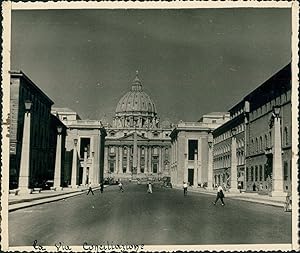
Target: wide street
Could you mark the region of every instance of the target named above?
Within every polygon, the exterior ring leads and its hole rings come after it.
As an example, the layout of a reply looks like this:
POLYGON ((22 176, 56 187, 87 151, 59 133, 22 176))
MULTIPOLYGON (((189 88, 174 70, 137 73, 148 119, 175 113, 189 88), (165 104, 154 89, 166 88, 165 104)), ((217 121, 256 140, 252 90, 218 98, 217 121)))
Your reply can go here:
POLYGON ((42 245, 53 245, 58 242, 63 242, 70 245, 81 245, 85 242, 92 244, 99 244, 109 241, 117 244, 132 243, 149 245, 158 244, 216 244, 291 243, 291 213, 285 213, 282 208, 275 207, 226 198, 224 208, 219 202, 215 207, 212 203, 214 196, 189 192, 185 198, 181 190, 160 188, 154 187, 153 194, 146 194, 146 185, 124 184, 125 193, 118 192, 118 186, 111 186, 105 189, 104 193, 100 194, 99 190, 95 191, 95 195, 89 195, 85 194, 59 201, 22 209, 9 213, 9 236, 10 246, 31 245, 35 239, 42 245))

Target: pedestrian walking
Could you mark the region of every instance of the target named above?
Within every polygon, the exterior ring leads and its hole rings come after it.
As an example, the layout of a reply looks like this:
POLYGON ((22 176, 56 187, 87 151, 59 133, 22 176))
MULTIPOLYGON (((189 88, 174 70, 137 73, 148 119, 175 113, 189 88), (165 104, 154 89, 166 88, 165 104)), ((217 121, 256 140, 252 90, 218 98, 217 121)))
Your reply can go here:
POLYGON ((89 186, 89 188, 87 194, 87 195, 91 192, 94 196, 94 193, 92 189, 92 185, 90 181, 89 186))
POLYGON ((218 186, 217 191, 217 197, 215 201, 212 203, 215 205, 219 199, 221 200, 222 204, 223 207, 225 204, 223 200, 224 196, 225 197, 224 195, 222 186, 218 186))
POLYGON ((100 186, 100 192, 103 193, 104 185, 103 181, 101 181, 100 186))
POLYGON ((147 192, 152 194, 152 185, 150 181, 148 184, 148 188, 147 192))
POLYGON ((240 193, 242 192, 242 185, 240 181, 238 184, 238 188, 240 193))
POLYGON ((122 191, 120 192, 124 192, 123 186, 121 180, 119 183, 119 192, 122 191))
POLYGON ((183 184, 184 196, 187 196, 187 190, 188 186, 186 182, 183 182, 183 184))

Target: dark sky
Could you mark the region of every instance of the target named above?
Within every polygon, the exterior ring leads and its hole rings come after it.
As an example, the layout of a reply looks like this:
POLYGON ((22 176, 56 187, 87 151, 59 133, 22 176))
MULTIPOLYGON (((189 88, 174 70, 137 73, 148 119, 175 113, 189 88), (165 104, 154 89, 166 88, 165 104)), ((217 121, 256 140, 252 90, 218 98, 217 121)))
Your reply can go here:
POLYGON ((244 96, 288 63, 291 59, 291 16, 290 9, 260 9, 246 8, 244 9, 189 9, 167 10, 48 10, 12 11, 12 44, 11 55, 12 69, 24 71, 55 103, 55 107, 68 107, 78 112, 82 118, 110 120, 113 116, 118 101, 130 88, 135 75, 135 71, 139 70, 144 89, 155 102, 161 120, 169 119, 175 123, 179 120, 197 121, 203 114, 214 111, 227 111, 244 96))

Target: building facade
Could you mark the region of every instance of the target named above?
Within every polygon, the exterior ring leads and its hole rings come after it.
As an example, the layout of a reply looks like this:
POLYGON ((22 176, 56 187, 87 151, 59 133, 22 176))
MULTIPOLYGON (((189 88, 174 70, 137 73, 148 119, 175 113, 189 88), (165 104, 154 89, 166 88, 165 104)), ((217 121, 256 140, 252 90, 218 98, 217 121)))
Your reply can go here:
POLYGON ((292 162, 291 145, 292 138, 291 134, 292 130, 292 126, 291 90, 291 64, 289 64, 274 75, 244 98, 245 101, 249 101, 250 106, 249 119, 246 129, 247 133, 246 138, 247 138, 246 165, 247 190, 255 190, 273 195, 285 193, 291 190, 292 162))
POLYGON ((246 188, 245 173, 245 128, 247 111, 249 110, 249 103, 242 101, 229 110, 230 116, 230 120, 224 124, 213 131, 213 168, 214 186, 221 185, 225 188, 232 188, 232 183, 236 189, 239 184, 242 189, 246 188), (235 180, 233 183, 231 180, 235 180), (234 175, 234 178, 231 176, 234 175))
POLYGON ((55 147, 57 139, 57 127, 62 127, 61 138, 63 143, 65 138, 64 126, 58 119, 54 119, 51 114, 51 108, 53 101, 32 81, 21 71, 10 71, 11 80, 10 87, 10 117, 11 121, 10 128, 10 189, 14 189, 19 188, 25 190, 36 187, 40 187, 47 180, 53 179, 56 155, 55 147))
POLYGON ((213 164, 212 157, 212 131, 224 123, 229 120, 229 114, 225 112, 217 112, 205 115, 197 122, 180 122, 173 130, 171 134, 171 173, 171 183, 176 186, 181 186, 183 182, 188 182, 190 186, 198 187, 198 185, 210 188, 212 188, 213 179, 212 168, 213 164))
POLYGON ((236 186, 240 184, 243 190, 273 195, 282 195, 291 190, 291 177, 292 173, 291 160, 291 65, 289 64, 282 69, 249 94, 242 99, 237 105, 230 109, 230 121, 216 129, 213 133, 214 153, 213 151, 214 171, 214 183, 223 185, 229 188, 233 191, 236 190, 236 186))
POLYGON ((132 84, 131 90, 121 97, 117 105, 113 122, 111 126, 106 127, 107 133, 105 141, 104 164, 105 169, 104 174, 104 178, 113 178, 117 180, 137 178, 160 178, 169 175, 170 152, 171 142, 170 138, 171 128, 170 123, 166 122, 160 123, 155 104, 148 94, 144 91, 141 80, 140 80, 137 72, 132 84))
POLYGON ((58 115, 59 119, 67 126, 67 135, 65 145, 65 157, 63 169, 63 178, 64 186, 69 186, 76 187, 89 184, 90 182, 94 185, 98 185, 103 179, 104 163, 104 144, 106 132, 100 120, 82 120, 77 113, 67 108, 53 108, 52 113, 58 115))

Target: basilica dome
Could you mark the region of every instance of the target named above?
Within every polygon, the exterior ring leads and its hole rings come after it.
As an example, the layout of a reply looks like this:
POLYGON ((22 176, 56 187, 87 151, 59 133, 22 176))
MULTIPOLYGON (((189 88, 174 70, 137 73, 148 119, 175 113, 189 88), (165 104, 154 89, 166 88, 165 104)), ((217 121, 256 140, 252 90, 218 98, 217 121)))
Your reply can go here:
POLYGON ((157 116, 157 112, 156 107, 152 99, 143 90, 143 88, 137 72, 132 84, 131 90, 126 93, 119 101, 117 105, 116 110, 115 116, 113 122, 113 126, 117 128, 137 127, 142 128, 155 128, 159 127, 159 119, 157 116))
POLYGON ((135 78, 133 81, 132 85, 131 90, 126 93, 119 101, 116 108, 116 116, 127 115, 135 115, 139 114, 147 116, 154 116, 157 114, 156 107, 150 96, 143 91, 142 85, 137 73, 135 78))

